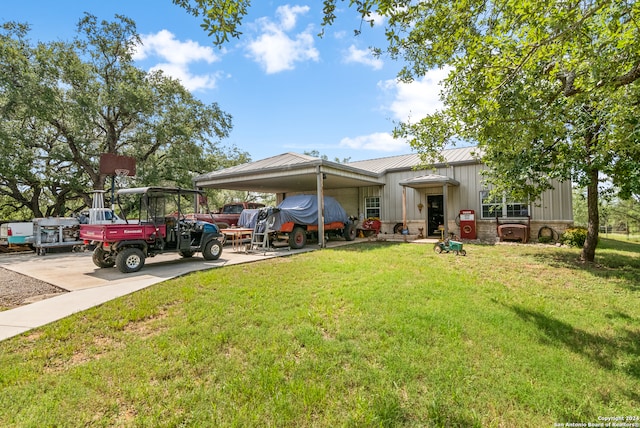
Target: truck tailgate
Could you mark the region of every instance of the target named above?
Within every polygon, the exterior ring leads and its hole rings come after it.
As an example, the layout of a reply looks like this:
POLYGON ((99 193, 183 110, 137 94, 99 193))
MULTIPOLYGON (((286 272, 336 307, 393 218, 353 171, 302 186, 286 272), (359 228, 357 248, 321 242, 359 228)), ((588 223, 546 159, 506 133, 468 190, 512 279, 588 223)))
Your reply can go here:
MULTIPOLYGON (((156 226, 149 224, 111 224, 107 225, 80 225, 80 238, 84 240, 88 240, 106 242, 111 242, 127 240, 147 240, 152 239, 152 235, 156 232, 156 226)), ((158 225, 158 230, 161 236, 166 236, 166 225, 158 225)))

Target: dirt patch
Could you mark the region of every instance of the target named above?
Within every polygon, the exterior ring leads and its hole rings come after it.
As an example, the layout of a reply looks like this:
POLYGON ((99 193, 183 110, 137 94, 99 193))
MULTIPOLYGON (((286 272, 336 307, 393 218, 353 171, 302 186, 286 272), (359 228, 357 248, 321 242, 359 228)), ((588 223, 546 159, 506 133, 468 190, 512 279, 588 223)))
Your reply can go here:
POLYGON ((66 293, 67 291, 43 281, 0 267, 0 311, 2 311, 10 309, 54 296, 62 293, 66 293))

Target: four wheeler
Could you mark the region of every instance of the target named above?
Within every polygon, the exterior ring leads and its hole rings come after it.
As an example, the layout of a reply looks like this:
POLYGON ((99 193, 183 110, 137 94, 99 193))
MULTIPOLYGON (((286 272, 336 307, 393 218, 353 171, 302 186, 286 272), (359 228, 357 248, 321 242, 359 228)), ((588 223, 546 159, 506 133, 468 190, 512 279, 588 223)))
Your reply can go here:
POLYGON ((174 252, 186 258, 191 257, 197 252, 201 252, 204 260, 216 260, 222 255, 221 233, 215 224, 200 221, 188 220, 184 212, 191 207, 198 213, 198 202, 204 200, 200 191, 175 188, 149 187, 122 189, 117 192, 117 200, 121 213, 127 212, 137 214, 137 219, 133 220, 124 215, 125 224, 80 224, 80 238, 94 246, 93 263, 100 268, 117 267, 122 273, 138 272, 144 265, 146 258, 165 253, 174 252))

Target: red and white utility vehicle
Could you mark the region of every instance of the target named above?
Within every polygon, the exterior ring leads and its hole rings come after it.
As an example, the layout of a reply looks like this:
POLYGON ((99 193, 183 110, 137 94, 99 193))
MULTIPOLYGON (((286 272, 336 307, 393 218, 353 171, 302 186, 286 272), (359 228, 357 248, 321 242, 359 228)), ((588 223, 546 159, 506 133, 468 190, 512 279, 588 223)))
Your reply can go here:
POLYGON ((123 273, 136 272, 144 266, 145 259, 162 253, 175 252, 184 257, 192 257, 196 252, 200 252, 205 260, 216 260, 221 256, 222 250, 221 235, 218 227, 214 223, 192 220, 188 220, 184 213, 192 210, 198 212, 198 201, 203 200, 202 195, 199 191, 176 188, 145 187, 118 190, 117 198, 121 213, 127 213, 124 224, 80 224, 80 238, 95 247, 93 254, 93 263, 101 269, 116 266, 123 273))

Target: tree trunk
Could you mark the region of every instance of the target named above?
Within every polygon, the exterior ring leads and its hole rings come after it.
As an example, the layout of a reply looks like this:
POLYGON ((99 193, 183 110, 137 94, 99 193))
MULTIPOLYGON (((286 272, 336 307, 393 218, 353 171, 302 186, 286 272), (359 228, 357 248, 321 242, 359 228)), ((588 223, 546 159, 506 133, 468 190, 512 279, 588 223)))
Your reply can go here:
POLYGON ((589 183, 587 187, 587 204, 588 218, 587 235, 581 254, 581 260, 589 262, 594 262, 596 249, 598 241, 599 227, 599 211, 598 206, 599 196, 598 192, 599 172, 596 168, 596 170, 589 171, 589 183))

